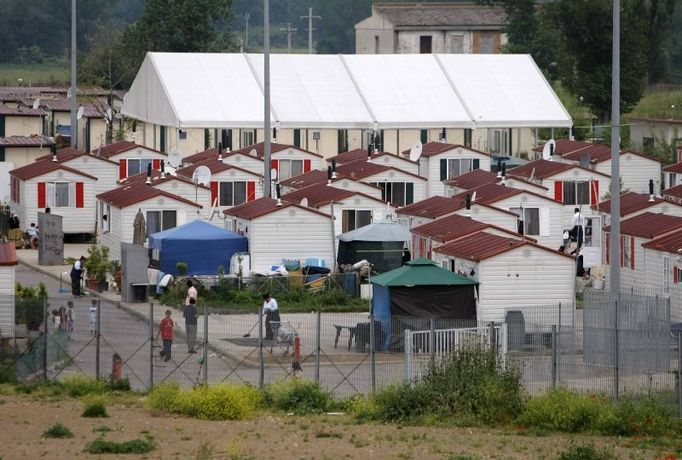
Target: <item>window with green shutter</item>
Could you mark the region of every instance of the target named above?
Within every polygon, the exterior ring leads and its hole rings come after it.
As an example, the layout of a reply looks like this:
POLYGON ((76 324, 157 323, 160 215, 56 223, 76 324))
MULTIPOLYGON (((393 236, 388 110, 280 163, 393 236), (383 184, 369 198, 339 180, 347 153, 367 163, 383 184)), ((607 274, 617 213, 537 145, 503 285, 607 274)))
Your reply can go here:
POLYGON ((406 190, 405 205, 413 204, 414 200, 414 183, 410 182, 406 182, 406 190))
POLYGON ((0 137, 5 137, 5 117, 4 115, 0 115, 0 137))
POLYGON ((294 140, 293 142, 295 147, 301 147, 301 130, 299 129, 294 129, 293 137, 294 135, 294 140))
POLYGON ((166 129, 168 129, 164 126, 160 126, 160 145, 159 150, 164 153, 166 152, 166 129))
POLYGON ((210 147, 210 133, 209 129, 204 129, 204 147, 205 149, 209 149, 210 147))
POLYGON ((422 129, 421 131, 420 129, 420 141, 422 144, 426 144, 428 141, 428 132, 426 129, 422 129))
POLYGON ((480 159, 473 159, 472 170, 479 169, 480 169, 480 159))
POLYGON ((440 162, 440 180, 443 181, 448 179, 447 166, 447 159, 441 159, 440 162))
POLYGON ((4 162, 5 160, 5 147, 0 147, 0 162, 4 162))

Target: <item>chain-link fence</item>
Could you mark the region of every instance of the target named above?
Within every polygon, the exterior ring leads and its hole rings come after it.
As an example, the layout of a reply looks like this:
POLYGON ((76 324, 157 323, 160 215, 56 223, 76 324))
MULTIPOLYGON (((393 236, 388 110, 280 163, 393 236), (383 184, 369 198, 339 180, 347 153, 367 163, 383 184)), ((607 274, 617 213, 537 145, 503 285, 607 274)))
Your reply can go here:
MULTIPOLYGON (((183 386, 222 382, 243 383, 261 386, 297 377, 318 381, 325 388, 342 398, 368 393, 388 385, 421 376, 429 363, 461 347, 475 344, 494 347, 506 365, 520 366, 525 389, 532 395, 560 385, 578 391, 622 395, 652 395, 671 405, 679 406, 680 348, 681 337, 670 319, 670 299, 646 295, 622 296, 615 302, 607 293, 586 291, 582 305, 511 306, 505 309, 504 321, 495 323, 433 318, 372 317, 367 313, 281 313, 280 320, 269 324, 258 312, 206 313, 211 310, 200 304, 196 327, 187 327, 181 309, 170 309, 170 320, 174 322, 172 343, 164 350, 159 327, 168 307, 151 304, 123 304, 87 299, 44 299, 0 298, 0 309, 13 312, 12 327, 1 324, 0 375, 10 375, 24 382, 61 379, 75 372, 101 378, 127 378, 133 388, 146 389, 164 382, 176 382, 183 386)), ((0 317, 6 324, 8 315, 3 313, 0 317)))

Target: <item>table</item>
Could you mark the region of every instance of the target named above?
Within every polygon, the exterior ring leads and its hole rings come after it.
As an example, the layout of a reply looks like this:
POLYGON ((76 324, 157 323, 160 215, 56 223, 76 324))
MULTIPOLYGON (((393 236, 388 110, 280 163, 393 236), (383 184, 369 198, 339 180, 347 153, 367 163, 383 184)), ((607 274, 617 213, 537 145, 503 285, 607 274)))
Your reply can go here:
POLYGON ((335 343, 334 348, 337 348, 338 342, 341 332, 345 329, 347 329, 349 333, 348 345, 348 349, 350 352, 352 341, 356 333, 357 326, 341 325, 333 324, 336 329, 335 343))

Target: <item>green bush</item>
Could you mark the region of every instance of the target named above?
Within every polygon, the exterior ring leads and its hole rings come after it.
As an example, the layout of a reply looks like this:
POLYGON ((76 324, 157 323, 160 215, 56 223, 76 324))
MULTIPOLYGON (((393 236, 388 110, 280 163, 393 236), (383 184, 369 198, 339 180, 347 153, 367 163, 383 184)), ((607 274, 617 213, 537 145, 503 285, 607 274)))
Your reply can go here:
POLYGON ((495 352, 482 347, 465 347, 445 357, 431 366, 422 378, 414 382, 398 384, 385 388, 372 397, 372 402, 350 403, 350 411, 361 420, 370 418, 387 422, 392 421, 406 421, 412 423, 423 423, 433 421, 461 424, 499 424, 511 421, 523 410, 525 399, 519 370, 512 366, 503 366, 495 352))
POLYGON ((679 428, 679 422, 656 401, 651 399, 634 400, 624 399, 615 403, 605 396, 581 394, 564 389, 557 389, 528 401, 524 412, 518 419, 518 423, 530 428, 554 431, 577 432, 592 432, 608 435, 642 435, 659 436, 673 432, 679 428))
POLYGON ((57 422, 49 428, 44 432, 43 436, 47 438, 72 438, 74 435, 70 429, 59 422, 57 422))
POLYGON ((106 380, 98 380, 87 376, 83 374, 73 374, 66 377, 62 382, 66 394, 72 397, 78 397, 93 394, 103 394, 109 390, 106 380))
POLYGON ((81 416, 88 418, 103 418, 108 416, 104 402, 98 399, 94 399, 87 402, 86 401, 84 410, 81 416))
POLYGON ((164 384, 156 387, 150 392, 147 403, 149 408, 161 411, 185 415, 202 419, 215 420, 242 420, 251 415, 260 406, 262 398, 260 393, 255 388, 248 386, 238 386, 223 384, 211 386, 204 386, 193 389, 181 389, 175 384, 164 384))
POLYGON ((592 444, 575 445, 573 444, 566 450, 560 453, 558 460, 611 460, 616 458, 611 453, 605 450, 599 450, 592 444))
POLYGON ((155 443, 149 439, 138 439, 122 442, 115 442, 106 440, 102 438, 99 438, 94 441, 86 445, 85 452, 92 454, 103 454, 107 453, 114 454, 144 454, 149 452, 155 448, 155 443))
POLYGON ((298 415, 323 413, 332 409, 334 405, 334 400, 331 394, 320 387, 319 383, 312 381, 292 379, 270 385, 265 390, 265 399, 268 404, 277 409, 288 412, 292 412, 298 415))

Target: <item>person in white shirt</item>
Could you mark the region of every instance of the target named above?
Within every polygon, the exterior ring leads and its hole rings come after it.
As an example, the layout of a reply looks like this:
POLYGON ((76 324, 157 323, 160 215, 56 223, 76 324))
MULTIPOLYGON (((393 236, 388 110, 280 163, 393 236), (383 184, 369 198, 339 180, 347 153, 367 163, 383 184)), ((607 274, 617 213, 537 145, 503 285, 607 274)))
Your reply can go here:
POLYGON ((86 258, 81 255, 80 259, 75 262, 70 273, 72 293, 74 297, 81 297, 81 281, 83 273, 84 265, 86 258))
POLYGON ((197 289, 193 286, 193 284, 192 280, 187 280, 187 284, 188 288, 186 297, 185 301, 185 305, 189 305, 190 304, 189 299, 192 298, 195 300, 195 305, 197 302, 197 297, 198 293, 197 289))
POLYGON ((280 318, 277 301, 271 297, 269 293, 263 294, 263 313, 265 316, 265 340, 272 340, 274 331, 279 327, 280 318), (276 324, 272 325, 271 322, 276 322, 276 324))
POLYGON ((572 235, 579 248, 582 244, 583 238, 583 225, 584 221, 579 208, 574 208, 573 224, 572 235))
POLYGON ((30 239, 30 243, 32 248, 37 248, 38 236, 38 230, 35 223, 31 223, 29 227, 27 228, 26 233, 30 239))

